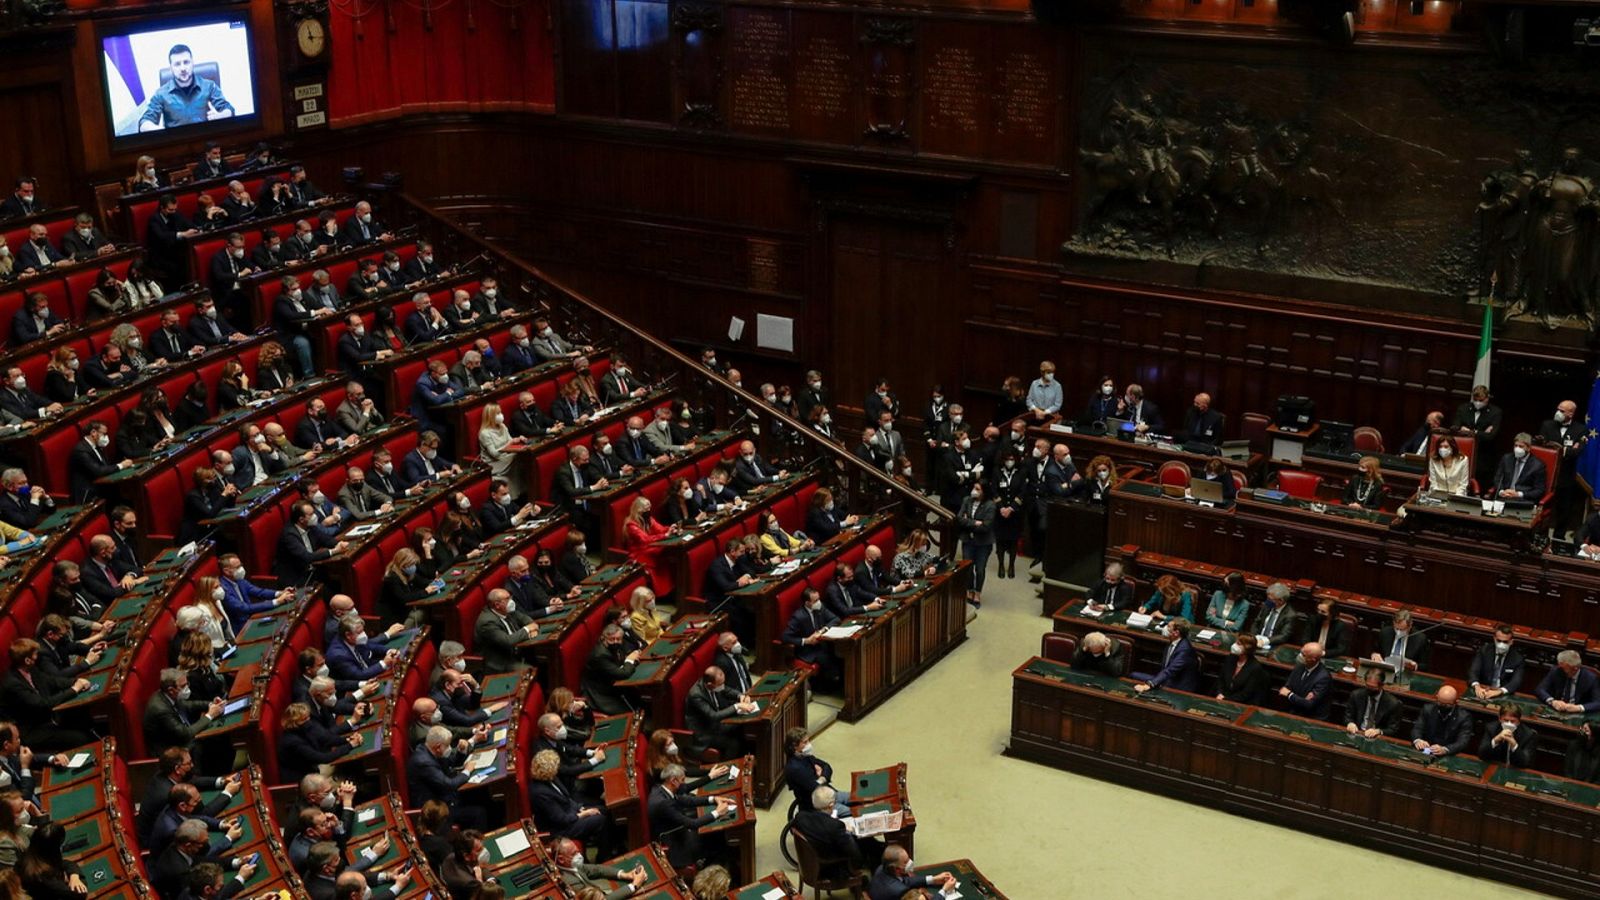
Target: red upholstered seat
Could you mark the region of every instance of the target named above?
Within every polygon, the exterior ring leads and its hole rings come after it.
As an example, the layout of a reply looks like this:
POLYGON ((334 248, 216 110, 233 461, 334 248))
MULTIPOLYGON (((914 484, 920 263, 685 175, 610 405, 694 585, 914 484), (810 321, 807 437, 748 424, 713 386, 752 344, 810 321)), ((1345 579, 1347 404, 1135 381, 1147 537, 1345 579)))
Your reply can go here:
POLYGON ((1293 497, 1304 500, 1314 500, 1322 480, 1321 476, 1314 473, 1298 470, 1285 469, 1278 472, 1278 479, 1279 489, 1293 497))
POLYGON ((1181 461, 1171 460, 1162 464, 1158 470, 1158 483, 1164 486, 1188 487, 1191 479, 1191 473, 1187 464, 1181 461))
POLYGON ((1384 445, 1382 436, 1378 429, 1368 426, 1361 426, 1354 430, 1352 438, 1354 448, 1358 451, 1365 453, 1384 453, 1384 445))
POLYGON ((1556 447, 1537 444, 1532 444, 1529 451, 1545 465, 1545 484, 1539 502, 1547 503, 1552 499, 1559 462, 1559 453, 1556 447))
POLYGON ((1068 635, 1054 632, 1047 632, 1042 635, 1040 655, 1047 659, 1060 662, 1070 662, 1076 650, 1076 639, 1068 635))

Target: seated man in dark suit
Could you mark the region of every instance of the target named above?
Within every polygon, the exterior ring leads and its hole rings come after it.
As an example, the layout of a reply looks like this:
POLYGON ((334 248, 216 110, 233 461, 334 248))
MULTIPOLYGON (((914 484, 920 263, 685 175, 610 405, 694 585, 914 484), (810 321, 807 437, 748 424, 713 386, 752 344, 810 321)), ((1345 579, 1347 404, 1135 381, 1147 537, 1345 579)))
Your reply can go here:
POLYGON ((624 900, 636 893, 648 880, 648 872, 642 863, 627 871, 617 867, 584 862, 578 842, 564 837, 554 841, 552 854, 564 883, 581 897, 603 896, 604 900, 624 900), (585 892, 585 887, 600 892, 595 896, 585 892), (612 882, 620 883, 614 888, 610 887, 612 882))
POLYGON ((415 749, 408 760, 406 776, 412 802, 420 804, 430 801, 441 801, 452 808, 451 821, 463 828, 482 828, 487 820, 481 808, 473 804, 460 802, 460 788, 470 780, 471 774, 463 769, 466 756, 453 749, 450 732, 446 727, 436 725, 430 728, 423 744, 415 749))
POLYGON ((503 588, 496 588, 489 592, 485 606, 475 622, 474 631, 477 652, 483 656, 486 671, 492 673, 523 671, 529 667, 520 657, 517 645, 537 633, 538 625, 525 612, 516 608, 510 593, 503 588))
POLYGON ((170 843, 153 861, 150 867, 150 881, 158 896, 165 898, 178 898, 183 896, 184 887, 197 869, 204 873, 212 871, 235 871, 235 893, 255 872, 258 864, 227 855, 233 843, 225 836, 215 841, 210 840, 207 823, 199 819, 189 819, 178 826, 170 843))
POLYGON ((306 411, 296 429, 296 445, 311 448, 336 449, 351 436, 348 430, 329 414, 325 401, 319 397, 315 397, 307 404, 306 411))
POLYGON ((1131 584, 1126 581, 1122 564, 1114 562, 1107 565, 1102 580, 1091 589, 1086 598, 1089 603, 1099 608, 1113 610, 1133 609, 1137 604, 1131 584))
POLYGON ((157 758, 157 772, 145 786, 135 821, 135 832, 142 846, 146 846, 154 823, 167 805, 172 788, 180 784, 191 785, 203 792, 216 791, 217 795, 198 810, 205 817, 216 818, 242 790, 242 778, 237 772, 225 778, 199 775, 195 771, 192 754, 186 749, 174 747, 162 752, 157 758))
POLYGON ((581 684, 582 692, 596 712, 605 715, 616 715, 630 712, 632 707, 616 684, 632 676, 642 652, 636 650, 624 653, 622 628, 614 622, 605 626, 599 641, 586 662, 581 684))
POLYGON ((508 425, 512 436, 527 439, 537 440, 559 432, 565 426, 548 415, 539 407, 533 393, 524 391, 518 395, 518 406, 510 415, 508 425))
POLYGON ((744 649, 736 633, 724 630, 717 638, 718 651, 713 660, 713 664, 723 671, 730 689, 741 695, 747 695, 755 681, 744 658, 744 649))
POLYGON ((882 560, 882 549, 875 545, 869 544, 864 551, 863 560, 855 568, 852 581, 858 594, 865 596, 881 597, 908 589, 912 583, 907 580, 896 582, 888 571, 882 560))
POLYGON ((377 360, 385 359, 393 355, 393 349, 382 344, 373 336, 367 332, 364 322, 359 314, 352 313, 346 317, 347 330, 340 337, 337 344, 337 354, 344 370, 351 375, 359 375, 367 363, 377 360))
POLYGON ((814 588, 807 587, 804 592, 802 603, 791 616, 780 639, 784 643, 791 645, 796 659, 817 668, 814 678, 819 690, 828 689, 839 683, 840 664, 832 648, 823 636, 824 631, 840 620, 824 607, 820 593, 814 588))
POLYGON ((152 353, 169 363, 180 362, 203 351, 181 328, 181 318, 178 311, 169 307, 162 312, 159 326, 148 335, 147 345, 152 353))
POLYGON ((1440 688, 1436 695, 1436 702, 1425 705, 1414 724, 1411 735, 1413 746, 1420 751, 1425 751, 1435 757, 1467 752, 1472 745, 1473 729, 1472 716, 1457 705, 1458 694, 1454 687, 1447 685, 1440 688))
POLYGON ((465 289, 457 289, 452 292, 452 296, 442 313, 447 330, 456 333, 464 332, 484 324, 486 318, 473 307, 470 294, 465 289))
MULTIPOLYGON (((610 368, 603 378, 600 385, 602 401, 607 406, 620 405, 628 400, 641 398, 648 393, 649 388, 636 378, 626 360, 613 353, 610 368)), ((640 428, 642 434, 642 420, 640 428)))
POLYGON ((60 403, 51 401, 47 398, 34 392, 28 385, 25 374, 21 368, 13 366, 5 370, 5 385, 0 391, 0 407, 18 419, 28 421, 40 419, 59 413, 64 406, 60 403))
POLYGON ((754 579, 748 574, 741 574, 740 561, 745 553, 743 542, 735 536, 725 541, 724 552, 712 560, 706 571, 702 594, 710 611, 717 612, 723 606, 729 593, 750 583, 754 579))
POLYGON ((334 554, 343 552, 347 546, 346 541, 337 541, 316 530, 317 515, 314 505, 305 501, 298 501, 291 506, 291 520, 280 536, 274 561, 274 573, 280 585, 289 586, 307 583, 315 577, 314 563, 327 559, 334 554))
POLYGON ((862 869, 870 851, 871 858, 878 858, 883 848, 882 842, 869 838, 857 838, 851 835, 835 813, 837 793, 833 787, 823 784, 813 789, 804 801, 792 820, 793 829, 802 836, 815 852, 821 865, 821 877, 825 880, 837 880, 852 877, 862 869))
POLYGON ((587 749, 580 738, 569 737, 569 730, 559 713, 544 713, 537 721, 537 735, 530 752, 535 755, 546 750, 557 753, 561 760, 558 775, 563 785, 575 796, 580 789, 579 776, 592 770, 606 758, 605 750, 599 748, 587 749))
POLYGON ((407 316, 404 322, 404 335, 408 344, 413 344, 435 341, 442 337, 450 331, 450 325, 441 313, 433 307, 428 293, 420 291, 412 296, 413 310, 407 316))
POLYGON ((389 240, 394 236, 374 220, 370 203, 361 201, 356 204, 354 213, 342 226, 339 233, 339 243, 344 246, 354 246, 373 242, 389 240))
POLYGON ((1134 675, 1142 680, 1134 689, 1141 693, 1167 686, 1177 690, 1196 692, 1199 687, 1199 673, 1198 656, 1188 638, 1190 624, 1180 616, 1167 618, 1164 635, 1168 642, 1161 671, 1149 676, 1134 675))
POLYGON ((1527 432, 1516 434, 1511 452, 1503 456, 1495 473, 1492 483, 1486 490, 1486 494, 1500 500, 1521 500, 1535 502, 1544 497, 1547 481, 1547 474, 1545 464, 1531 453, 1532 439, 1527 432))
POLYGON ((1291 712, 1314 719, 1327 719, 1330 711, 1332 676, 1322 662, 1324 652, 1322 646, 1314 641, 1303 645, 1284 686, 1278 692, 1291 712))
POLYGON ((86 213, 79 213, 76 218, 74 228, 62 237, 62 253, 73 261, 83 261, 115 251, 116 247, 95 225, 93 217, 86 213))
POLYGON ((250 258, 253 268, 258 271, 268 271, 281 268, 290 261, 284 249, 281 237, 274 229, 263 229, 260 242, 252 252, 250 258))
POLYGON ((1589 714, 1600 711, 1600 680, 1593 670, 1583 666, 1579 652, 1574 650, 1564 650, 1557 654, 1557 665, 1549 670, 1535 691, 1535 695, 1539 700, 1558 712, 1572 714, 1589 714))
POLYGON ((537 516, 538 510, 534 503, 525 503, 520 507, 514 506, 509 482, 502 478, 495 478, 491 483, 489 499, 479 509, 479 517, 483 526, 485 537, 500 534, 518 526, 537 516))
POLYGON ((909 892, 924 888, 940 891, 956 880, 949 872, 935 875, 920 876, 913 874, 910 855, 900 846, 891 843, 884 852, 881 865, 873 872, 868 891, 869 900, 901 900, 909 892))
POLYGON ((158 202, 158 212, 147 222, 147 262, 150 269, 161 275, 161 283, 170 285, 185 282, 188 269, 188 240, 201 232, 179 211, 176 196, 163 193, 158 202))
POLYGON ((370 258, 361 261, 346 283, 346 293, 353 303, 373 299, 389 292, 392 287, 379 270, 379 260, 370 258))
POLYGON ((1431 646, 1426 634, 1416 632, 1410 610, 1402 609, 1394 613, 1390 624, 1381 629, 1376 647, 1370 658, 1375 661, 1393 661, 1402 659, 1406 671, 1426 670, 1431 656, 1431 646))
POLYGON ((1124 399, 1118 410, 1118 416, 1134 423, 1136 432, 1165 434, 1165 425, 1163 417, 1155 403, 1145 400, 1143 388, 1137 384, 1129 384, 1125 390, 1124 399))
POLYGON ((1421 455, 1426 453, 1432 436, 1444 429, 1444 414, 1440 411, 1431 411, 1425 417, 1425 421, 1400 448, 1398 452, 1404 455, 1421 455))
POLYGON ((192 751, 194 743, 201 734, 221 717, 225 702, 220 696, 209 703, 189 700, 188 677, 183 669, 170 668, 161 670, 159 690, 150 698, 143 715, 143 731, 148 751, 157 754, 174 747, 192 751))
POLYGON ((1125 663, 1120 646, 1104 634, 1099 632, 1093 632, 1084 636, 1075 651, 1071 664, 1072 669, 1115 678, 1123 676, 1125 663))
POLYGON ((0 202, 0 219, 18 218, 34 214, 50 207, 37 197, 35 179, 28 177, 20 177, 16 179, 14 192, 0 202))
POLYGON ((850 568, 847 563, 839 562, 834 565, 834 576, 825 587, 823 594, 824 605, 831 614, 841 620, 882 608, 885 604, 881 597, 858 584, 857 571, 850 568))
POLYGON ((1469 672, 1468 681, 1475 697, 1481 700, 1491 700, 1515 693, 1520 688, 1524 675, 1524 657, 1513 645, 1513 629, 1508 623, 1496 624, 1492 639, 1475 653, 1469 672))
POLYGON ((40 647, 37 641, 29 638, 20 638, 10 643, 9 652, 11 667, 0 680, 0 710, 19 730, 23 739, 31 749, 49 751, 66 750, 94 740, 86 731, 63 724, 56 711, 57 707, 76 698, 92 686, 87 679, 56 679, 44 674, 39 667, 40 647))
POLYGON ((69 476, 71 495, 74 502, 85 502, 100 497, 102 493, 93 482, 134 464, 126 459, 114 461, 115 456, 109 447, 109 436, 106 424, 102 421, 97 420, 91 423, 83 440, 76 443, 69 457, 69 476))
POLYGON ((28 477, 21 468, 9 468, 0 473, 0 521, 26 531, 35 528, 40 520, 54 512, 56 504, 41 485, 30 485, 28 477))
POLYGON ((647 809, 652 837, 668 846, 668 861, 678 868, 720 855, 719 841, 705 840, 699 830, 735 808, 736 800, 723 794, 711 798, 697 796, 685 790, 686 774, 682 765, 670 764, 662 769, 660 783, 650 790, 647 809), (705 807, 711 807, 699 815, 693 813, 705 807))
POLYGON ((1220 445, 1224 437, 1222 432, 1225 418, 1222 414, 1211 407, 1211 396, 1203 392, 1196 395, 1192 407, 1186 412, 1183 428, 1177 437, 1186 442, 1197 442, 1215 446, 1220 445))
POLYGON ((436 262, 433 245, 425 239, 418 242, 415 254, 409 262, 402 267, 402 278, 404 283, 409 284, 435 279, 444 274, 446 270, 436 262))
POLYGON ((693 756, 702 756, 707 749, 716 750, 722 759, 731 759, 744 755, 743 743, 737 730, 725 722, 729 718, 753 714, 757 706, 747 697, 727 687, 725 673, 718 666, 708 666, 703 675, 689 691, 686 699, 685 724, 692 733, 689 752, 693 756))
POLYGON ((504 375, 514 375, 537 366, 540 362, 532 349, 532 342, 525 326, 519 323, 510 328, 510 339, 501 354, 501 370, 504 375))
POLYGON ((28 295, 25 305, 15 313, 11 325, 11 339, 13 346, 19 346, 48 337, 53 337, 66 330, 68 326, 51 310, 48 296, 41 292, 35 292, 28 295))
POLYGON ((44 272, 54 267, 65 259, 61 252, 50 242, 47 229, 43 224, 35 224, 29 227, 28 239, 17 248, 15 267, 24 272, 44 272))
POLYGON ((1498 720, 1496 725, 1489 728, 1479 746, 1477 754, 1483 761, 1522 768, 1527 768, 1531 765, 1537 750, 1539 739, 1539 731, 1523 723, 1522 711, 1516 704, 1504 703, 1498 707, 1498 720))
POLYGON ((1266 601, 1257 612, 1256 619, 1250 630, 1255 633, 1261 650, 1287 642, 1292 642, 1297 631, 1298 615, 1288 604, 1291 591, 1283 582, 1275 582, 1266 589, 1266 601))
POLYGON ((209 348, 219 347, 234 342, 246 340, 248 336, 238 331, 223 317, 210 297, 206 296, 196 301, 195 314, 190 318, 188 331, 197 345, 209 348))
POLYGON ((1401 726, 1402 706, 1400 701, 1385 690, 1384 672, 1371 668, 1365 678, 1365 687, 1354 691, 1346 705, 1346 729, 1351 734, 1372 738, 1380 736, 1395 736, 1401 726))
POLYGON ((747 440, 741 443, 739 449, 739 457, 734 466, 734 481, 741 492, 747 492, 756 487, 776 482, 786 477, 788 473, 767 463, 758 456, 753 442, 747 440))
POLYGON ((341 683, 362 683, 378 678, 391 669, 399 657, 399 649, 382 647, 386 634, 380 634, 377 641, 371 641, 366 633, 364 620, 358 615, 346 615, 336 618, 330 611, 330 624, 334 626, 335 636, 327 645, 325 663, 332 678, 341 683))
POLYGON ((420 375, 414 387, 411 413, 418 421, 420 427, 426 430, 442 432, 446 430, 445 415, 441 410, 466 397, 466 389, 450 377, 449 368, 442 360, 436 359, 429 362, 424 373, 420 375))

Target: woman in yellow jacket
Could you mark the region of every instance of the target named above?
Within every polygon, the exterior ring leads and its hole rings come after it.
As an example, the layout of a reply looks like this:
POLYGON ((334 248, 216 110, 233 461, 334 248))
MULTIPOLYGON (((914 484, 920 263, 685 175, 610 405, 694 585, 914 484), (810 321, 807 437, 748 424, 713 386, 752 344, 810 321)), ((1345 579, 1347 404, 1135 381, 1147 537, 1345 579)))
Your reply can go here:
POLYGON ((656 594, 647 587, 638 587, 631 595, 629 601, 630 615, 628 621, 634 636, 646 645, 652 643, 661 635, 663 627, 656 613, 656 594))
POLYGON ((766 510, 761 515, 759 535, 762 546, 771 558, 783 558, 795 552, 811 548, 813 544, 810 540, 797 535, 785 532, 773 512, 766 510))

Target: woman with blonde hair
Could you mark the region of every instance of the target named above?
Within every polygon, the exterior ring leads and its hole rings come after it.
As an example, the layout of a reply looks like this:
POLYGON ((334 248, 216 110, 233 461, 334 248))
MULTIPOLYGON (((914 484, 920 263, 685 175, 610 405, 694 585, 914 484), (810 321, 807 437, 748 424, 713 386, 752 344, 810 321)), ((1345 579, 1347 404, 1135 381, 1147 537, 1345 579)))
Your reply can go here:
POLYGON ((429 578, 420 572, 420 558, 416 551, 408 547, 402 547, 394 553, 384 571, 378 607, 378 612, 384 624, 400 622, 408 629, 420 624, 425 618, 425 610, 412 604, 431 595, 433 586, 429 578))
POLYGON ((727 869, 719 865, 712 865, 700 871, 695 877, 691 889, 694 900, 725 900, 732 886, 730 874, 727 869))
POLYGON ((79 363, 77 350, 70 346, 60 346, 51 354, 44 380, 44 394, 51 401, 65 404, 74 402, 84 396, 93 393, 93 389, 84 387, 77 378, 79 363))
POLYGON ((665 525, 655 520, 651 515, 652 503, 646 496, 640 496, 635 498, 624 521, 624 547, 632 560, 653 570, 661 549, 657 544, 664 539, 678 532, 678 527, 665 525))
POLYGON ((208 575, 199 577, 196 582, 194 605, 206 613, 208 618, 206 625, 201 629, 211 640, 213 647, 219 650, 232 644, 236 637, 232 630, 229 619, 223 607, 224 592, 219 577, 208 575))
POLYGON ((8 870, 14 867, 28 846, 34 827, 30 822, 39 811, 30 801, 26 800, 18 789, 12 787, 0 791, 0 866, 8 870))
POLYGON ((163 187, 159 180, 155 161, 153 157, 148 155, 139 155, 136 160, 133 174, 126 184, 127 193, 132 194, 160 191, 163 187))
POLYGON ((141 372, 147 368, 166 366, 166 360, 152 355, 145 351, 142 337, 135 326, 130 323, 122 323, 113 329, 109 338, 109 343, 118 347, 122 355, 123 362, 136 372, 141 372))
POLYGON ((182 633, 176 667, 187 672, 192 699, 197 702, 208 703, 214 699, 226 696, 228 692, 228 683, 215 668, 215 650, 209 638, 201 630, 182 633))
POLYGON ((904 542, 898 547, 892 566, 892 570, 897 581, 906 581, 921 577, 932 577, 937 571, 938 559, 932 550, 931 539, 925 529, 919 528, 911 530, 904 542))
POLYGON ((1375 510, 1381 508, 1384 495, 1384 482, 1378 457, 1369 455, 1361 458, 1358 464, 1358 475, 1347 483, 1343 498, 1346 504, 1355 509, 1375 510))
POLYGON ((1150 614, 1155 620, 1161 620, 1175 615, 1189 621, 1193 621, 1194 594, 1175 576, 1169 574, 1158 577, 1155 585, 1156 592, 1140 611, 1150 614))
POLYGON ((361 742, 356 732, 334 735, 326 728, 312 725, 310 707, 305 703, 290 703, 284 710, 280 719, 281 730, 278 745, 280 780, 286 783, 297 783, 306 775, 325 770, 361 742))
POLYGON ((546 704, 545 712, 559 715, 569 731, 569 740, 586 740, 593 732, 596 716, 583 697, 577 697, 569 687, 556 687, 550 694, 546 704))
POLYGON ((656 612, 656 594, 650 589, 642 586, 633 590, 628 603, 630 611, 629 621, 634 635, 647 645, 659 638, 663 630, 663 626, 656 612))
POLYGON ((514 441, 505 420, 505 414, 498 403, 490 402, 484 407, 478 432, 479 456, 490 468, 493 477, 505 479, 508 483, 513 497, 523 497, 527 493, 522 481, 520 467, 516 466, 516 453, 509 451, 514 441))

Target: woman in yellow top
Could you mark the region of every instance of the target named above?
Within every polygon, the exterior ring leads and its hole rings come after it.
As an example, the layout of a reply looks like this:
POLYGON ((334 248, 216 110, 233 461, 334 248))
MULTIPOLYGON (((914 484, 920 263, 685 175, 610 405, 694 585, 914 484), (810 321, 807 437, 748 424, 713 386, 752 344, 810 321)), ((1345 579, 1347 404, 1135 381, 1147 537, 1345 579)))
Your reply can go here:
POLYGON ((632 594, 629 600, 630 615, 629 622, 633 635, 646 645, 655 641, 663 631, 662 624, 656 614, 656 594, 647 587, 638 587, 632 594))
POLYGON ((780 522, 772 511, 768 510, 761 514, 759 534, 762 547, 766 550, 769 557, 781 558, 802 550, 809 549, 814 545, 809 539, 784 531, 780 522))

